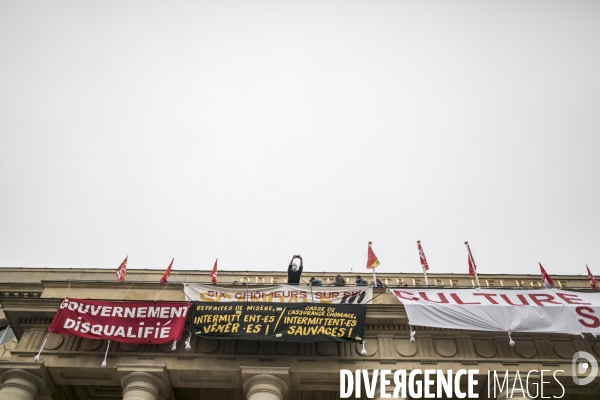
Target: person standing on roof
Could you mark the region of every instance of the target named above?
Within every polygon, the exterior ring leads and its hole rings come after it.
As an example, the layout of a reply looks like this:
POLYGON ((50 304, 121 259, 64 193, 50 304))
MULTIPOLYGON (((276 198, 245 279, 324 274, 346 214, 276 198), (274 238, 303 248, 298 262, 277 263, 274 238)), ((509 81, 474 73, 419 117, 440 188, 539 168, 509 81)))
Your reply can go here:
POLYGON ((303 261, 301 255, 294 255, 291 260, 288 269, 288 278, 287 283, 290 285, 298 285, 300 281, 301 276, 303 269, 303 261), (296 258, 299 259, 299 267, 295 260, 296 258))
POLYGON ((333 285, 336 286, 346 286, 346 282, 344 278, 339 274, 337 275, 336 276, 333 285))

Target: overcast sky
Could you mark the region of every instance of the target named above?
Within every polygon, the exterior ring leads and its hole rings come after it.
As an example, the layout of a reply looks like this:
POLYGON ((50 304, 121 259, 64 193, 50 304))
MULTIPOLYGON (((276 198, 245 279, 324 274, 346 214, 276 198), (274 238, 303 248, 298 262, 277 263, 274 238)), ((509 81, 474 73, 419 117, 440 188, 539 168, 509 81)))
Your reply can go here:
POLYGON ((210 269, 218 256, 221 270, 284 270, 293 254, 302 254, 307 272, 366 271, 367 243, 371 239, 383 272, 421 272, 415 240, 420 239, 433 272, 467 273, 465 240, 469 240, 479 273, 539 273, 538 261, 552 274, 585 274, 585 263, 600 276, 600 2, 596 1, 168 1, 15 1, 0 1, 0 267, 116 268, 127 254, 130 268, 164 269, 175 256, 174 270, 210 269))

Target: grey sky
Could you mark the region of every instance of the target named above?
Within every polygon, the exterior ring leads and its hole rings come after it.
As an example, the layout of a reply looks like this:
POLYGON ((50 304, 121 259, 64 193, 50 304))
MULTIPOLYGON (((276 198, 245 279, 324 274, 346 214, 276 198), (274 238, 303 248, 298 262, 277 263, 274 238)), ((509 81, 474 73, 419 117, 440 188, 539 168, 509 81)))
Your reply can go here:
POLYGON ((380 272, 420 272, 416 240, 421 240, 433 272, 467 273, 465 240, 469 240, 480 273, 539 273, 538 260, 550 274, 585 274, 585 263, 600 276, 600 1, 562 1, 430 2, 372 1, 296 1, 46 2, 2 1, 0 9, 0 267, 95 267, 116 269, 127 254, 130 268, 165 268, 174 256, 174 269, 210 269, 216 257, 224 270, 284 270, 292 254, 302 254, 307 271, 365 271, 368 240, 381 262, 380 272))

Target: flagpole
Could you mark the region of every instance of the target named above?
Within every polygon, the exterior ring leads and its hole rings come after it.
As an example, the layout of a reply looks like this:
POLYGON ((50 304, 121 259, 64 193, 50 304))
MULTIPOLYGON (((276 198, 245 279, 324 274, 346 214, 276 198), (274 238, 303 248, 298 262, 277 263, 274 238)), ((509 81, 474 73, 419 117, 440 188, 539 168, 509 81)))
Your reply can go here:
MULTIPOLYGON (((429 286, 428 282, 428 278, 425 266, 422 265, 423 273, 424 273, 425 283, 426 286, 429 286)), ((420 245, 420 240, 419 241, 418 239, 417 244, 420 245)))
MULTIPOLYGON (((375 268, 372 268, 373 278, 373 287, 377 287, 377 281, 375 268)), ((370 240, 368 243, 369 248, 371 248, 372 243, 370 240)))
POLYGON ((475 263, 472 256, 468 242, 469 241, 465 241, 465 244, 468 250, 468 256, 472 266, 473 266, 473 269, 475 276, 476 283, 478 288, 481 288, 480 282, 479 281, 475 263))
POLYGON ((599 288, 594 276, 587 265, 586 263, 587 274, 588 272, 588 278, 590 282, 591 287, 596 290, 599 290, 600 288, 599 288))

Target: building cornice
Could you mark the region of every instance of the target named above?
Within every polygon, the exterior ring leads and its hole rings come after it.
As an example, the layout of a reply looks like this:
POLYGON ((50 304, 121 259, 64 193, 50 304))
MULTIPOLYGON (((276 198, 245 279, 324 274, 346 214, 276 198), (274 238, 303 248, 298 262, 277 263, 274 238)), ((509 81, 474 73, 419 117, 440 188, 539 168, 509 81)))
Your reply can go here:
MULTIPOLYGON (((40 285, 43 281, 50 282, 70 281, 73 285, 79 282, 99 284, 104 282, 122 285, 132 282, 136 284, 158 282, 164 271, 147 269, 128 269, 126 282, 116 282, 115 269, 63 268, 1 268, 0 273, 0 294, 12 291, 33 292, 40 289, 40 285)), ((284 284, 287 277, 286 271, 251 271, 219 271, 219 284, 284 284)), ((542 286, 540 275, 520 274, 478 274, 481 285, 485 287, 521 287, 534 288, 542 286)), ((459 287, 475 287, 475 280, 467 274, 438 273, 440 274, 428 274, 430 286, 459 287)), ((381 272, 376 276, 388 286, 424 286, 423 274, 418 273, 387 273, 381 272)), ((210 283, 209 270, 171 271, 169 281, 173 283, 210 283)), ((319 277, 325 284, 333 282, 337 274, 342 275, 349 284, 353 284, 355 275, 360 274, 370 280, 370 271, 350 272, 324 272, 305 270, 302 283, 307 283, 311 276, 319 277)), ((563 288, 584 289, 589 287, 588 276, 578 275, 551 275, 558 287, 563 288)))

